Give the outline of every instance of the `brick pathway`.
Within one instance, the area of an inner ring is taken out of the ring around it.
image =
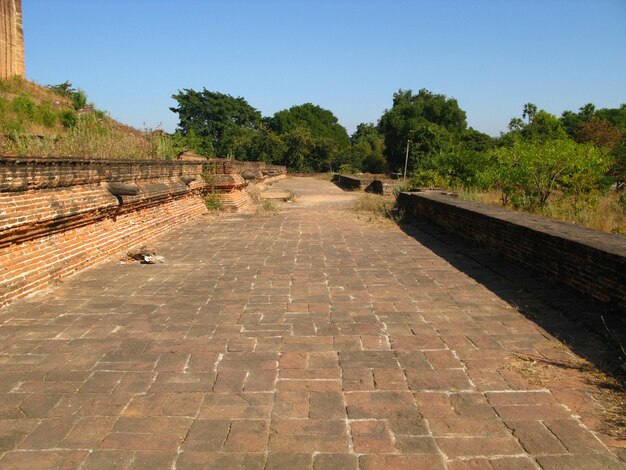
[[[341,210],[352,196],[319,179],[280,182],[281,187],[297,187],[302,197],[276,215],[232,215],[212,221],[204,217],[161,239],[157,249],[167,263],[149,266],[108,262],[84,272],[48,294],[21,301],[0,312],[0,468],[94,468],[403,469],[601,469],[625,467],[562,401],[561,396],[528,382],[507,366],[512,352],[537,354],[550,349],[560,351],[559,343],[490,290],[399,229],[356,220],[352,213]]]

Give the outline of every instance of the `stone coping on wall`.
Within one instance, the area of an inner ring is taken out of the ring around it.
[[[427,220],[441,226],[447,230],[474,241],[502,255],[512,261],[532,269],[551,280],[558,282],[610,305],[615,309],[626,311],[626,284],[623,277],[626,272],[626,237],[610,234],[541,216],[461,200],[436,191],[401,192],[398,203],[408,216]]]

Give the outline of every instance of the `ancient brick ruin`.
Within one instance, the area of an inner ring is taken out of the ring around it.
[[[139,161],[9,158],[1,157],[0,162],[0,268],[0,306],[50,285],[78,271],[112,255],[142,243],[185,221],[205,213],[207,209],[201,197],[212,191],[218,191],[226,208],[239,208],[249,203],[249,196],[243,190],[247,184],[243,177],[231,171],[237,168],[229,164],[197,161]],[[239,165],[258,169],[258,181],[284,176],[285,167],[273,167],[269,170],[256,163]]]
[[[0,0],[0,80],[14,76],[25,77],[24,41],[22,23],[22,9],[21,0]]]

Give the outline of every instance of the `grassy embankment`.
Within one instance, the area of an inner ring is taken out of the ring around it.
[[[0,81],[0,154],[7,156],[28,156],[96,158],[143,159],[164,159],[173,158],[179,150],[173,147],[172,139],[158,131],[142,131],[119,123],[103,112],[90,105],[80,107],[72,98],[15,76],[15,78]]]

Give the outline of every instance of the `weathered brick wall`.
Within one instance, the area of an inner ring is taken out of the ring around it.
[[[610,305],[617,310],[626,311],[626,239],[620,236],[608,234],[539,216],[463,201],[435,192],[418,192],[414,193],[401,193],[398,200],[400,208],[409,216],[433,222],[452,232],[476,242],[525,267],[532,269],[548,279],[558,282]]]
[[[114,254],[141,244],[183,222],[207,211],[201,196],[212,188],[201,178],[203,162],[159,161],[154,162],[18,158],[0,158],[0,306],[57,282],[79,270]],[[112,183],[122,183],[137,189],[137,194],[115,196],[106,187]]]
[[[216,171],[226,174],[237,174],[244,175],[248,179],[262,180],[268,177],[272,177],[282,175],[286,175],[287,171],[285,166],[277,165],[270,165],[263,162],[245,162],[233,160],[229,160],[222,158],[214,158],[209,160],[210,164],[213,165]]]

